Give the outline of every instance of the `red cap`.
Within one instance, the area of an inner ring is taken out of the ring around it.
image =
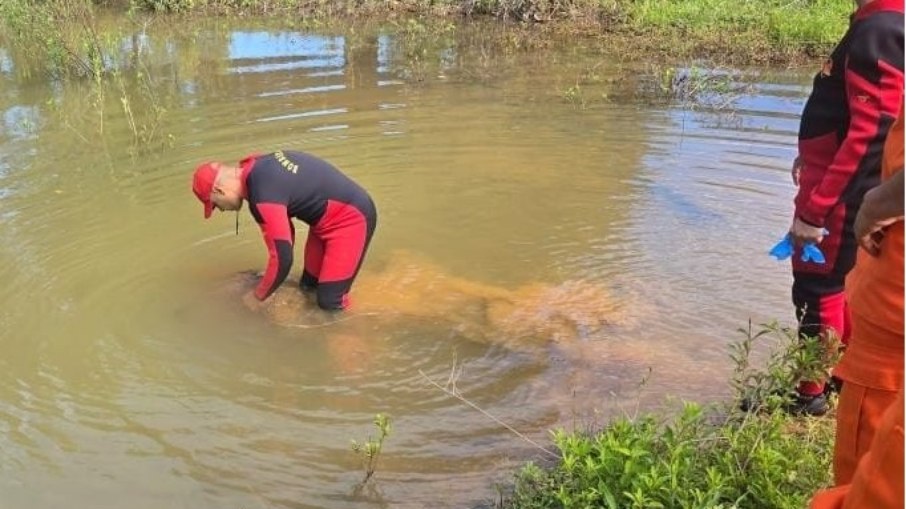
[[[213,204],[211,200],[211,194],[217,177],[218,171],[214,163],[206,162],[199,165],[196,169],[193,178],[192,190],[196,196],[204,205],[204,216],[207,220],[211,215],[213,210]]]

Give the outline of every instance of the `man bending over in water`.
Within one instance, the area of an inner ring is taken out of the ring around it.
[[[290,151],[280,151],[264,155],[251,155],[241,160],[236,167],[214,162],[204,162],[194,172],[192,190],[204,206],[204,217],[209,218],[215,208],[224,211],[238,211],[246,199],[249,203],[249,210],[261,229],[269,256],[267,267],[256,289],[244,299],[253,302],[266,300],[284,281],[292,267],[295,232],[291,219],[296,218],[309,225],[304,255],[304,268],[300,283],[302,290],[316,292],[318,307],[327,310],[342,310],[349,306],[348,293],[362,263],[376,225],[377,214],[373,201],[364,189],[327,162],[306,153]]]

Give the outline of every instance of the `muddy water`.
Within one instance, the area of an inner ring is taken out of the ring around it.
[[[0,350],[0,508],[467,507],[489,502],[514,465],[539,452],[486,417],[429,385],[425,376],[444,384],[452,371],[459,394],[536,440],[545,441],[548,428],[591,425],[636,404],[658,405],[666,393],[705,401],[727,395],[726,345],[747,320],[789,319],[787,268],[764,254],[786,227],[792,193],[787,172],[808,77],[800,73],[765,74],[764,82],[738,101],[736,115],[641,104],[625,93],[605,102],[591,85],[583,108],[566,93],[580,75],[616,73],[617,64],[598,52],[565,49],[499,54],[454,36],[432,43],[420,61],[392,35],[350,37],[248,24],[201,24],[185,31],[156,24],[124,43],[125,53],[138,48],[148,63],[141,78],[110,83],[102,97],[87,83],[61,84],[20,75],[25,62],[0,49]],[[309,150],[335,163],[371,191],[381,213],[378,230],[362,276],[361,300],[379,305],[342,324],[293,314],[292,326],[247,311],[234,300],[237,273],[262,269],[266,255],[257,228],[245,212],[235,235],[233,215],[220,214],[206,222],[189,190],[190,169],[201,159],[235,160],[247,153],[281,148]],[[393,426],[371,490],[355,490],[364,472],[349,443],[376,433],[371,421],[378,411],[391,415]],[[653,375],[640,394],[635,387],[649,367]],[[591,308],[600,326],[586,328]]]

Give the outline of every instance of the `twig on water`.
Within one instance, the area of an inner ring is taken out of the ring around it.
[[[429,383],[446,394],[460,401],[489,418],[531,445],[550,456],[560,458],[558,454],[542,446],[500,419],[481,408],[461,395],[456,388],[456,382],[463,371],[454,364],[451,368],[451,373],[446,383],[442,385],[436,381],[427,376],[420,368],[417,372]]]

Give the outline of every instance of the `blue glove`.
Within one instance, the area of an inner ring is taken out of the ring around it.
[[[791,238],[789,234],[788,234],[769,251],[769,255],[773,256],[778,260],[784,260],[790,257],[793,253],[793,246]]]
[[[784,260],[793,255],[794,247],[789,233],[769,251],[769,255],[773,256],[778,260]],[[819,264],[825,264],[825,258],[821,250],[813,243],[809,243],[802,247],[801,261]],[[827,230],[823,230],[825,235],[828,233]]]
[[[805,245],[802,249],[802,253],[801,257],[802,261],[807,262],[811,262],[819,264],[825,264],[825,258],[821,250],[813,243],[810,243]]]

